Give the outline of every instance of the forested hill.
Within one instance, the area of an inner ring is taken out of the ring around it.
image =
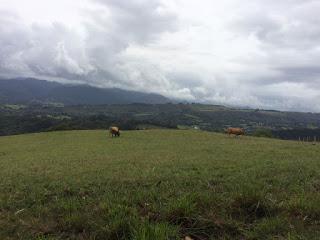
[[[14,79],[6,80],[0,79],[0,135],[8,135],[35,132],[77,129],[97,129],[106,128],[111,125],[116,125],[123,129],[169,128],[184,129],[197,129],[222,132],[228,127],[240,127],[245,129],[247,134],[277,137],[285,139],[309,139],[320,138],[320,114],[288,112],[230,108],[217,105],[170,103],[170,100],[160,95],[115,89],[107,89],[97,88],[85,85],[67,85],[55,82],[33,79]]]
[[[119,104],[142,103],[162,104],[171,101],[165,97],[158,94],[137,92],[135,91],[130,91],[114,88],[98,88],[86,85],[70,85],[29,78],[20,78],[18,79],[0,79],[0,103],[5,104],[44,104],[49,103],[54,104],[73,105],[88,104],[86,105],[109,104]]]
[[[34,105],[0,105],[0,135],[8,135],[32,132],[78,129],[104,129],[114,124],[123,129],[129,130],[133,129],[164,128],[189,129],[197,129],[222,132],[228,127],[241,127],[245,129],[247,134],[263,136],[273,136],[288,139],[296,139],[308,137],[310,139],[316,137],[320,138],[320,114],[258,110],[229,108],[223,106],[213,105],[191,104],[129,104],[107,105],[80,105],[76,106]]]

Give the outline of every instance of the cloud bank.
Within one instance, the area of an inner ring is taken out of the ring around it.
[[[78,1],[66,0],[49,1],[31,0],[26,3],[16,0],[3,0],[0,4],[0,75],[5,77],[28,76],[45,78],[59,81],[80,82],[102,87],[115,87],[163,94],[168,97],[200,102],[285,110],[310,111],[320,111],[320,22],[318,16],[320,2],[311,0],[258,0],[194,1],[172,0],[82,0]]]

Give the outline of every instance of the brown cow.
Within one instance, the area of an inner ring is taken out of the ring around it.
[[[246,134],[245,133],[244,129],[240,128],[228,128],[226,131],[227,135],[228,133],[230,137],[231,133],[232,134],[237,136],[242,135]]]
[[[111,127],[110,128],[110,133],[112,137],[118,137],[116,136],[120,137],[120,131],[118,127],[113,127],[115,126]]]

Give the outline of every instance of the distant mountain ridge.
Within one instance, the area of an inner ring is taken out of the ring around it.
[[[159,94],[150,93],[146,93],[135,91],[129,91],[116,88],[99,88],[86,85],[76,85],[64,84],[31,78],[17,78],[15,79],[0,79],[0,103],[9,104],[21,104],[44,103],[60,103],[66,105],[89,105],[112,104],[120,104],[141,103],[158,104],[167,103],[171,100]]]

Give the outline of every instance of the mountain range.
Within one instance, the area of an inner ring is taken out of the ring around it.
[[[115,88],[99,88],[86,85],[74,85],[48,81],[31,78],[17,78],[13,79],[0,79],[0,103],[5,104],[22,104],[45,103],[57,103],[65,105],[90,105],[113,104],[122,104],[139,103],[158,104],[167,103],[171,100],[159,94],[150,93],[146,93],[135,91],[131,91]]]

